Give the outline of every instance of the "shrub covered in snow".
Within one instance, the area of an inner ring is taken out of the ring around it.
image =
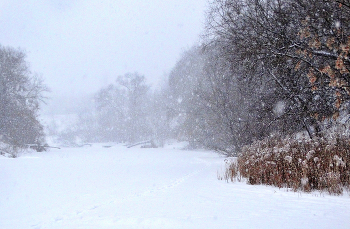
[[[227,169],[226,174],[233,176],[240,176],[246,178],[249,184],[265,184],[280,187],[292,188],[295,191],[299,190],[306,191],[319,190],[321,191],[326,190],[331,194],[342,194],[344,188],[349,190],[350,186],[350,139],[341,135],[334,138],[326,138],[304,139],[284,138],[276,136],[260,141],[256,141],[250,146],[243,147],[237,159],[237,162],[233,162]],[[233,180],[233,177],[228,176],[227,180]]]

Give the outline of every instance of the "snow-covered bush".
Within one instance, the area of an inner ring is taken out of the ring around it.
[[[264,184],[276,186],[281,188],[284,187],[293,189],[295,191],[299,190],[306,191],[318,190],[322,191],[325,190],[332,194],[341,194],[344,189],[350,189],[350,138],[339,135],[332,138],[297,139],[289,137],[283,138],[279,136],[271,137],[261,141],[255,141],[252,145],[243,147],[237,159],[237,163],[227,168],[226,174],[232,174],[232,176],[240,176],[246,178],[249,184]],[[229,176],[228,180],[233,178]]]
[[[13,158],[17,158],[19,153],[23,150],[22,148],[12,145],[5,143],[0,141],[0,155],[7,157]]]

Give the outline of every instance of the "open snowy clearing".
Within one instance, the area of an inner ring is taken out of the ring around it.
[[[212,152],[178,150],[174,145],[161,149],[153,149],[127,148],[121,145],[115,145],[108,148],[101,144],[95,144],[90,147],[53,149],[48,152],[27,154],[15,159],[0,157],[0,228],[75,228],[221,228],[350,228],[350,198],[348,192],[340,197],[317,193],[296,193],[272,187],[247,185],[243,182],[228,183],[217,179],[217,173],[224,170],[224,158]]]

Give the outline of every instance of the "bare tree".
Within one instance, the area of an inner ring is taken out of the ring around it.
[[[323,39],[325,45],[333,40],[334,36],[328,36],[337,33],[336,24],[346,20],[346,10],[333,1],[315,1],[291,0],[286,1],[254,0],[215,0],[211,4],[207,19],[207,38],[209,43],[215,42],[220,43],[223,48],[222,54],[231,62],[233,67],[242,66],[242,76],[255,79],[260,78],[274,81],[278,88],[275,92],[286,105],[284,115],[279,117],[279,121],[283,118],[287,121],[293,119],[296,126],[303,125],[312,137],[311,125],[317,128],[315,130],[317,134],[318,117],[329,117],[336,113],[339,108],[339,94],[344,95],[348,84],[343,80],[332,79],[328,65],[330,61],[334,67],[344,74],[348,74],[346,68],[347,50],[339,50],[337,55],[320,48]],[[346,44],[346,37],[339,44]],[[342,37],[346,33],[344,28]],[[347,98],[343,95],[342,99]]]
[[[143,140],[150,137],[151,133],[150,128],[150,123],[147,121],[148,117],[147,107],[149,103],[148,95],[149,87],[145,82],[145,77],[137,73],[129,73],[122,76],[119,76],[117,80],[118,85],[122,86],[125,90],[127,102],[127,110],[126,125],[127,139],[129,142],[133,142]]]
[[[26,147],[26,144],[44,144],[44,137],[43,128],[38,119],[38,113],[40,102],[44,100],[43,93],[48,90],[39,76],[30,72],[28,65],[25,59],[25,54],[23,51],[14,49],[9,47],[4,47],[0,46],[0,137],[1,135],[0,142],[5,145],[9,146],[9,150],[15,153],[17,149]]]

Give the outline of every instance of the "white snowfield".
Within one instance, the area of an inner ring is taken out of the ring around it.
[[[121,145],[115,145],[109,148],[103,147],[103,144],[95,144],[90,147],[53,149],[48,152],[27,154],[15,159],[0,157],[0,229],[53,228],[65,229],[90,228],[96,229],[111,228],[160,228],[164,229],[171,228],[229,229],[240,228],[338,228],[350,229],[350,197],[347,192],[342,196],[331,196],[317,192],[308,194],[288,191],[272,187],[247,185],[243,182],[228,183],[217,179],[217,172],[224,171],[224,158],[212,152],[204,151],[188,151],[175,149],[171,146],[158,149],[127,148]]]

